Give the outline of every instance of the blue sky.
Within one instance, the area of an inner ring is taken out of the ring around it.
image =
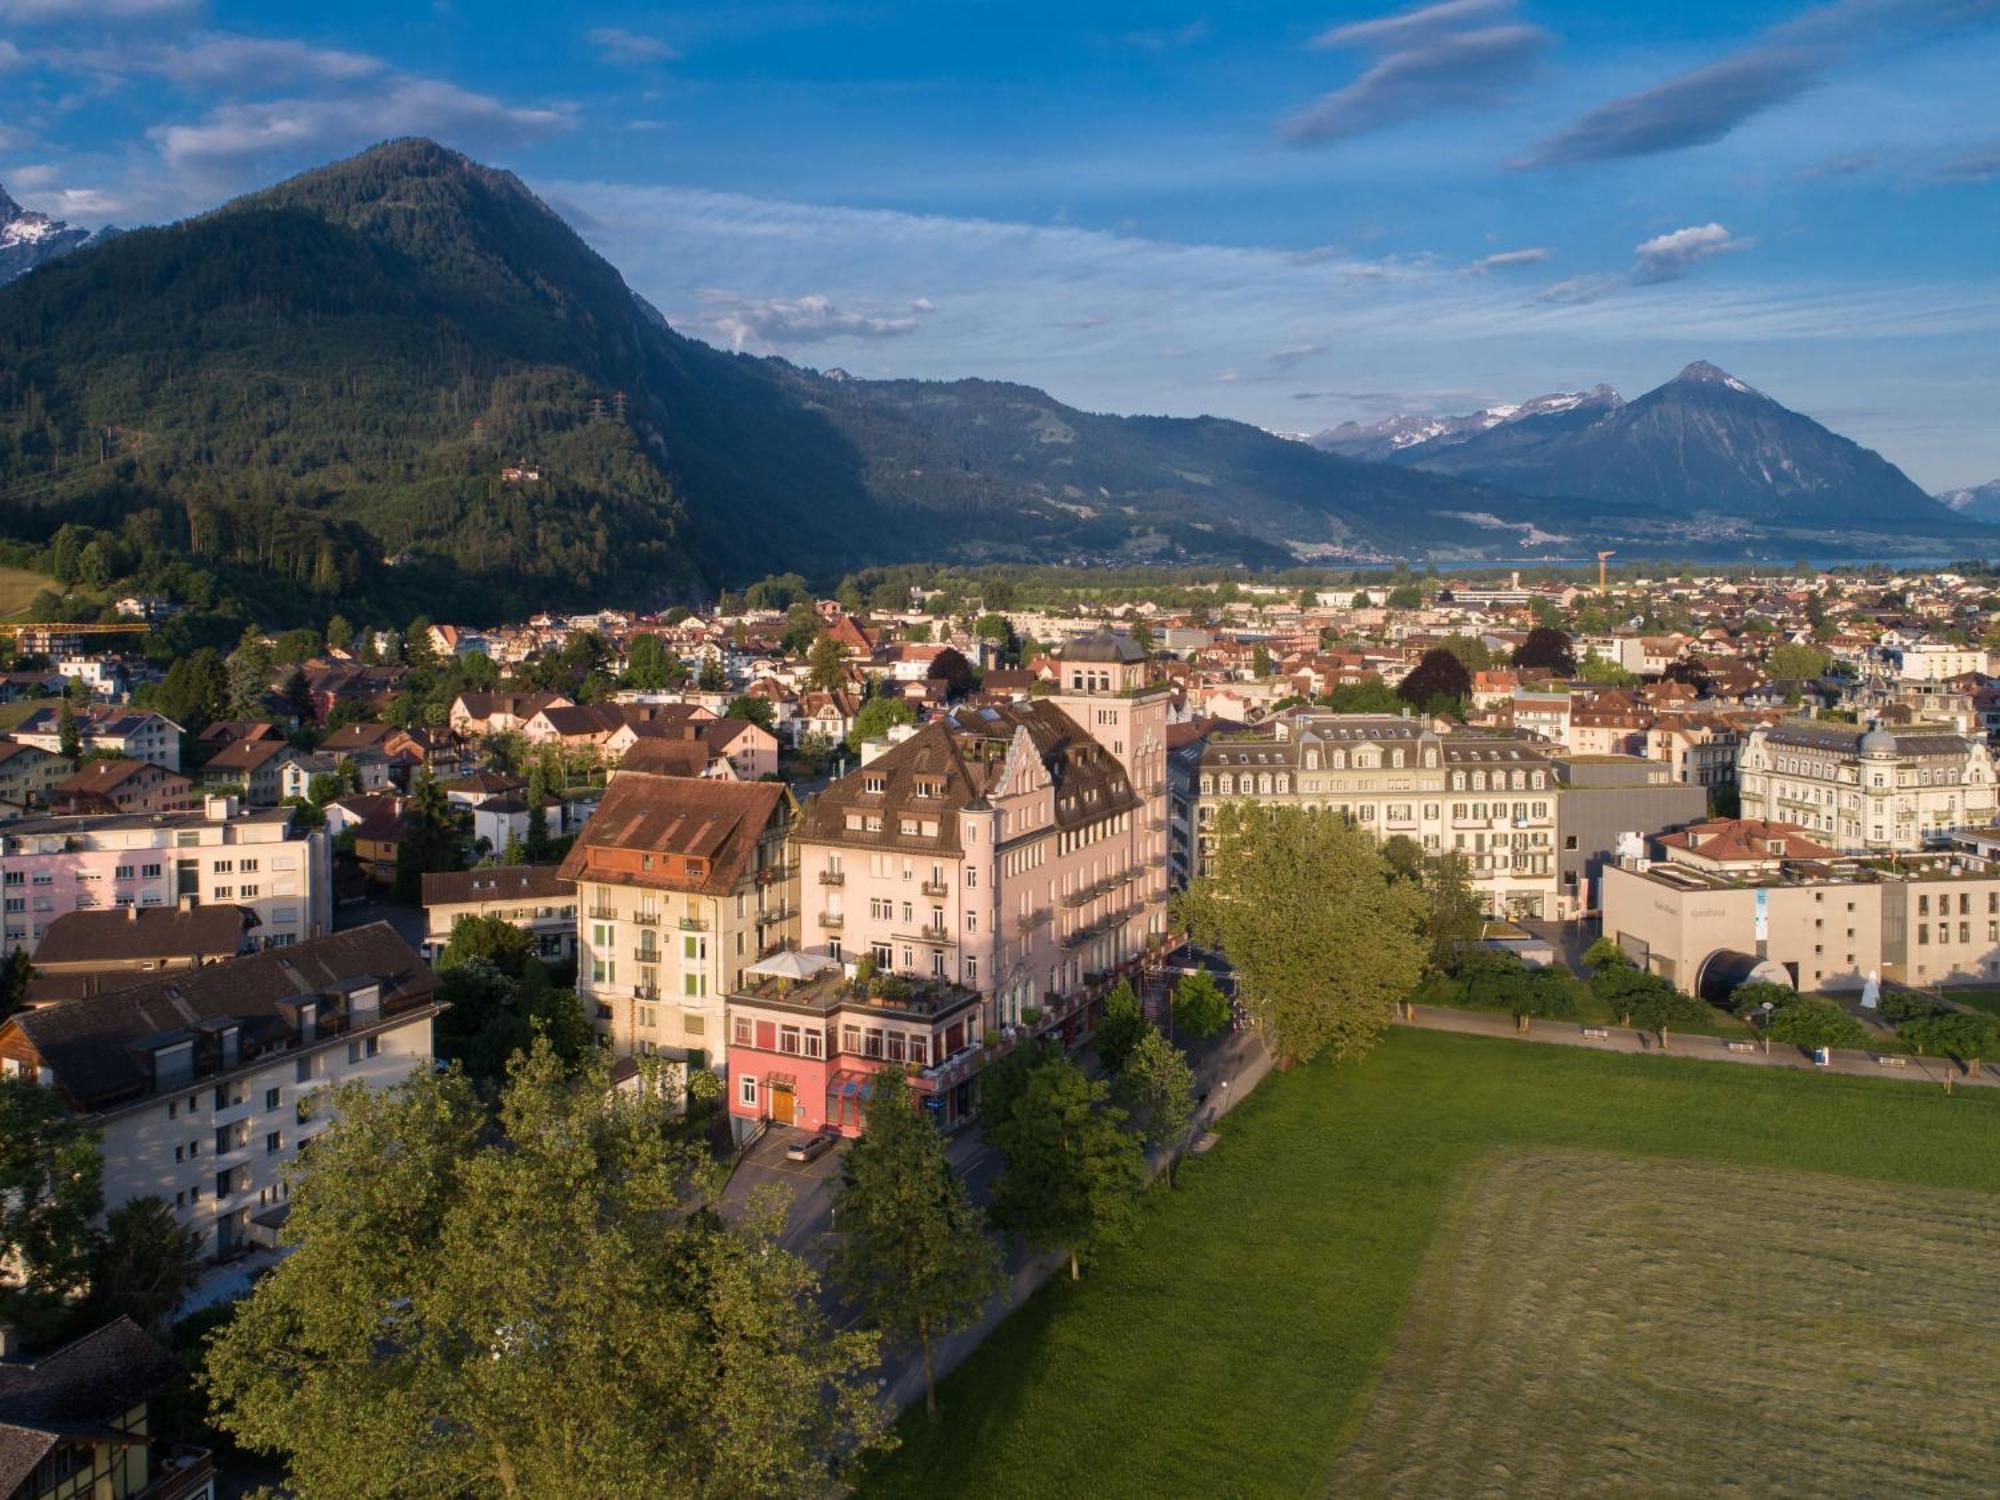
[[[1930,488],[2000,478],[2000,0],[1572,4],[1543,0],[1453,0],[1412,8],[1346,3],[738,3],[698,7],[351,0],[317,8],[194,0],[0,0],[0,181],[27,205],[82,223],[163,221],[390,135],[425,133],[522,174],[681,328],[726,345],[865,374],[1019,379],[1093,410],[1224,414],[1294,432],[1405,410],[1454,411],[1604,380],[1632,396],[1703,357],[1888,455]]]

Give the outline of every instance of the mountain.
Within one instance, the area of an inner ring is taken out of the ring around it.
[[[711,583],[794,569],[824,580],[864,564],[924,559],[1284,562],[1320,554],[1376,558],[1441,542],[1476,549],[1494,538],[1482,519],[1506,500],[1458,479],[1352,462],[1232,421],[1089,415],[1030,388],[989,382],[869,381],[721,351],[679,334],[520,182],[426,141],[401,140],[178,223],[72,253],[0,291],[0,532],[37,538],[64,521],[127,529],[130,549],[163,548],[246,586],[275,580],[275,604],[322,609],[326,599],[422,603],[475,618],[569,600],[655,601]]]
[[[1562,501],[1551,514],[1574,517],[1591,503],[1625,509],[1647,507],[1690,518],[1708,513],[1769,526],[1837,529],[1876,526],[1948,534],[1959,521],[1885,459],[1786,407],[1712,364],[1696,361],[1665,384],[1626,404],[1611,396],[1528,419],[1514,420],[1450,445],[1421,444],[1397,453],[1396,462]]]
[[[72,228],[41,213],[25,210],[0,185],[0,284],[4,284],[32,269],[80,246],[93,238],[89,231]]]
[[[1969,519],[1992,523],[2000,523],[2000,479],[1985,484],[1938,493],[1932,497],[1950,510]]]
[[[1616,392],[1601,384],[1586,392],[1544,394],[1521,404],[1503,404],[1460,416],[1395,415],[1367,425],[1349,421],[1315,435],[1308,440],[1319,449],[1362,461],[1384,462],[1421,447],[1429,453],[1460,444],[1501,426],[1609,403],[1613,408],[1620,402]]]

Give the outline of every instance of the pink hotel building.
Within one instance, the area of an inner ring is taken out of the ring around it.
[[[1094,983],[1160,947],[1167,930],[1166,692],[1146,686],[1146,655],[1126,637],[1103,633],[1065,646],[1057,694],[1023,703],[961,707],[934,720],[830,787],[813,802],[798,827],[803,946],[853,960],[872,955],[878,969],[960,985],[983,996],[985,1027],[1012,1038],[1023,1028],[1080,1036]]]

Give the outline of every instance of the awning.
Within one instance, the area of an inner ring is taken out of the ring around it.
[[[832,1074],[828,1081],[828,1098],[855,1098],[866,1099],[872,1096],[872,1073],[864,1070],[850,1070],[842,1069]]]
[[[796,1075],[780,1073],[767,1073],[764,1079],[765,1087],[770,1088],[780,1088],[790,1091],[796,1091],[797,1084]]]

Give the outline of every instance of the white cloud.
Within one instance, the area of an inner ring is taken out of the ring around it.
[[[1324,343],[1306,343],[1276,350],[1266,356],[1267,363],[1280,369],[1288,369],[1313,359],[1327,352],[1328,346]]]
[[[470,145],[494,145],[545,137],[568,129],[574,121],[566,110],[519,107],[442,81],[399,77],[380,90],[329,98],[299,98],[222,105],[195,123],[155,127],[148,132],[169,165],[176,167],[224,164],[272,153],[322,157],[380,140],[403,135],[431,135]]]
[[[178,18],[195,13],[200,7],[200,0],[0,0],[0,17],[21,24],[44,24],[83,20],[117,22],[139,22]]]
[[[599,50],[602,60],[621,65],[645,65],[674,61],[680,56],[679,50],[663,38],[618,27],[600,26],[586,31],[586,40]]]
[[[386,71],[387,65],[380,58],[351,51],[317,48],[298,40],[218,33],[205,35],[186,45],[169,45],[150,56],[135,56],[131,60],[136,71],[156,73],[188,88],[231,88],[260,90],[301,81],[343,83],[371,77]]]
[[[749,345],[782,346],[807,344],[839,339],[883,339],[916,332],[921,314],[934,310],[928,299],[914,298],[903,312],[885,313],[862,307],[840,307],[823,294],[790,298],[743,298],[727,291],[706,290],[701,298],[710,307],[697,326],[717,336],[732,349],[741,350]]]
[[[1686,227],[1653,237],[1635,247],[1637,263],[1634,269],[1634,279],[1644,285],[1680,278],[1695,266],[1718,255],[1742,251],[1754,245],[1754,240],[1732,236],[1722,224],[1711,222],[1704,225]]]
[[[1544,247],[1526,247],[1518,249],[1493,253],[1474,261],[1464,268],[1466,273],[1476,275],[1507,268],[1545,263],[1552,258],[1552,252]]]
[[[15,43],[0,37],[0,73],[23,67],[28,60]]]

